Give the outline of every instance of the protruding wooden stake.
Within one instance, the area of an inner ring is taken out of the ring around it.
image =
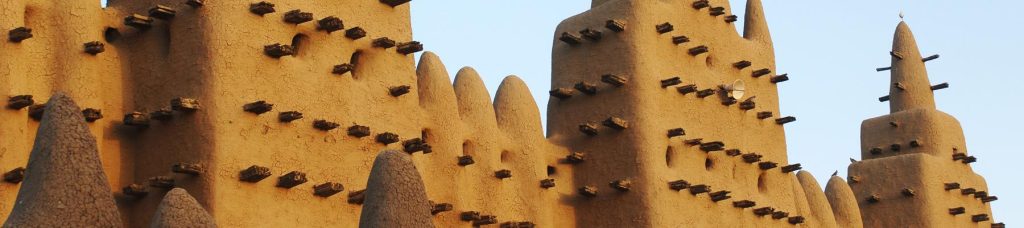
[[[345,36],[348,38],[353,40],[357,40],[367,36],[367,32],[363,29],[360,27],[354,27],[347,30],[346,29]]]
[[[251,4],[249,10],[253,13],[262,16],[266,14],[276,12],[275,8],[274,10],[275,4],[263,1],[262,1],[260,2]]]
[[[389,132],[383,132],[385,133],[381,133],[376,136],[376,140],[377,142],[382,144],[387,145],[398,142],[400,137],[396,134]]]
[[[291,122],[295,120],[302,119],[304,115],[300,112],[296,111],[287,111],[285,112],[280,112],[278,118],[280,122],[282,122],[286,123]]]
[[[578,193],[583,196],[590,198],[596,197],[598,193],[598,189],[596,187],[590,186],[585,186],[578,189]]]
[[[659,34],[662,34],[670,32],[674,30],[674,29],[673,25],[667,22],[663,23],[658,25],[656,25],[656,29]]]
[[[176,12],[174,9],[167,6],[161,5],[157,5],[156,7],[150,8],[148,12],[150,17],[151,17],[163,20],[170,20],[174,18],[176,14]]]
[[[314,186],[314,195],[326,198],[334,195],[343,191],[344,189],[343,185],[339,183],[331,182],[327,182]]]
[[[308,181],[305,173],[296,171],[292,171],[278,178],[278,182],[276,186],[281,188],[285,188],[289,189],[304,183]]]
[[[605,27],[615,32],[620,32],[624,31],[626,26],[624,22],[617,20],[612,19],[614,20],[607,20],[606,23]]]
[[[32,31],[33,30],[25,27],[19,27],[14,29],[13,29],[8,32],[8,39],[9,41],[14,43],[18,43],[22,42],[22,41],[33,37]]]
[[[156,177],[151,177],[149,180],[149,185],[152,187],[166,189],[171,189],[175,187],[175,181],[173,178],[166,176],[154,176]]]
[[[409,41],[411,42],[407,42],[399,44],[397,49],[395,50],[399,53],[405,55],[407,55],[425,50],[423,44],[417,41]]]
[[[147,190],[145,186],[138,184],[134,184],[134,183],[129,185],[122,188],[122,194],[133,197],[137,199],[142,198],[148,195],[149,191]]]
[[[202,165],[195,163],[177,163],[172,166],[172,172],[177,173],[186,174],[194,176],[198,176],[203,172],[203,168]]]
[[[243,110],[258,115],[271,111],[273,108],[273,104],[267,103],[266,101],[260,100],[261,101],[257,101],[250,103],[246,104],[243,106]]]
[[[242,181],[254,183],[260,182],[262,180],[272,175],[272,174],[269,168],[255,165],[253,165],[241,171],[240,170],[239,179]]]
[[[550,91],[549,90],[549,94],[553,97],[563,100],[570,98],[573,96],[573,90],[568,88],[557,88]]]
[[[285,13],[284,16],[284,22],[292,24],[300,24],[311,21],[314,19],[312,13],[308,12],[302,12],[301,10],[295,9],[297,10],[292,10]]]

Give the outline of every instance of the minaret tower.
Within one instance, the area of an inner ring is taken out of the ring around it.
[[[930,85],[924,63],[936,57],[922,58],[910,28],[904,21],[896,27],[891,55],[891,79],[889,96],[881,98],[890,102],[890,114],[864,120],[861,129],[861,145],[862,161],[856,162],[849,167],[849,184],[857,197],[865,227],[988,227],[992,220],[989,202],[998,199],[989,194],[985,180],[971,169],[970,164],[976,161],[975,157],[969,155],[960,124],[954,117],[936,109],[933,90],[945,88],[946,84]]]

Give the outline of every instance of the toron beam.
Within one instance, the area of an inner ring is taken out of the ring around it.
[[[334,16],[329,16],[324,18],[317,21],[317,29],[323,31],[330,33],[340,30],[344,29],[344,25],[343,21],[339,18]]]
[[[399,44],[397,49],[396,50],[397,52],[401,54],[406,55],[422,51],[424,50],[424,48],[423,44],[417,41],[409,41],[411,42],[407,42]]]
[[[16,95],[9,98],[8,101],[6,108],[14,110],[19,110],[32,105],[36,103],[34,101],[32,95]]]
[[[138,184],[134,184],[134,183],[129,185],[122,188],[122,194],[133,197],[137,199],[142,198],[148,195],[149,191],[147,190],[145,186]]]
[[[194,163],[178,163],[172,166],[172,172],[177,173],[186,174],[194,176],[196,176],[200,175],[203,171],[202,165]]]
[[[277,187],[289,189],[304,183],[308,181],[304,172],[293,171],[279,177],[278,180]]]
[[[941,56],[937,54],[923,58],[922,59],[923,62],[926,62],[937,59]]]
[[[278,117],[279,121],[285,123],[291,122],[303,118],[303,114],[301,112],[295,111],[288,111],[284,112],[280,112]]]
[[[91,41],[93,42],[88,42],[84,44],[84,52],[94,56],[105,51],[105,49],[104,44],[98,41]]]
[[[325,183],[314,186],[314,195],[326,198],[334,195],[343,191],[344,189],[343,185],[339,183],[329,182],[325,182]]]
[[[616,180],[609,183],[609,186],[621,192],[625,192],[629,191],[632,185],[631,181],[627,179],[623,179],[625,180]]]
[[[410,2],[412,0],[380,0],[380,2],[388,5],[392,7],[396,7],[403,4]]]
[[[578,189],[578,193],[583,196],[590,198],[596,197],[598,193],[598,189],[596,187],[590,186],[585,186]]]
[[[239,180],[246,182],[256,183],[272,175],[272,174],[269,168],[255,165],[253,165],[239,172]]]
[[[595,42],[600,41],[602,37],[602,33],[600,31],[588,28],[585,29],[578,32],[582,35],[582,36],[588,40]]]
[[[15,43],[19,43],[25,40],[33,37],[32,31],[33,30],[25,27],[19,27],[14,29],[13,29],[8,32],[8,41]]]
[[[291,24],[300,24],[314,20],[313,14],[309,12],[304,12],[297,10],[292,10],[285,13],[283,18],[284,22]]]
[[[550,91],[549,94],[553,97],[563,100],[570,98],[573,96],[573,90],[568,88],[557,88]]]
[[[576,90],[588,95],[595,95],[597,92],[597,86],[591,83],[583,82],[579,82],[573,86]]]
[[[150,17],[151,17],[163,20],[170,20],[174,18],[176,14],[176,12],[174,9],[167,6],[162,5],[158,5],[148,10],[150,11],[148,11]]]
[[[610,30],[616,32],[620,32],[624,31],[626,26],[624,22],[617,20],[607,20],[606,23],[605,27]]]
[[[680,77],[673,77],[671,78],[665,79],[660,81],[661,84],[660,84],[662,88],[666,88],[672,86],[677,85],[682,83]]]
[[[664,23],[656,25],[656,31],[660,34],[662,34],[670,32],[674,30],[674,28],[672,24],[667,22]]]
[[[265,101],[259,100],[261,101],[257,101],[250,103],[246,104],[243,106],[243,110],[258,115],[271,111],[273,108],[273,104],[268,103]]]
[[[620,87],[626,84],[628,80],[622,77],[616,75],[610,74],[605,74],[607,75],[603,75],[601,81],[608,84],[618,87]]]
[[[271,3],[263,1],[262,2],[254,3],[250,5],[249,11],[254,14],[256,14],[262,16],[266,14],[275,12],[276,10],[274,9],[275,5]]]
[[[949,88],[949,83],[944,83],[946,82],[935,85],[933,85],[929,88],[934,91],[935,90],[939,90]]]

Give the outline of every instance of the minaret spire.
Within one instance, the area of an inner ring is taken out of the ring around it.
[[[891,54],[892,58],[892,64],[890,92],[890,109],[891,113],[918,108],[935,109],[935,103],[925,66],[913,35],[909,27],[906,22],[901,21],[897,27],[894,36],[893,46]]]
[[[747,39],[764,43],[770,46],[772,45],[772,41],[761,0],[748,0],[746,6],[744,29],[743,37]]]

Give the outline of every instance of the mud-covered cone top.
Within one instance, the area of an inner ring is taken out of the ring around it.
[[[925,65],[915,40],[914,36],[909,27],[905,22],[900,22],[895,31],[892,50],[892,64],[890,90],[890,109],[891,113],[912,109],[920,108],[929,109],[935,109],[935,103],[933,93],[928,77]]]
[[[168,228],[179,227],[202,228],[212,228],[217,227],[212,217],[186,190],[179,188],[174,188],[165,195],[156,212],[152,220],[150,228]]]
[[[413,227],[433,227],[430,206],[421,177],[415,167],[411,158],[408,154],[392,150],[388,150],[379,154],[376,158],[370,173],[361,214],[359,227],[364,228]]]
[[[26,172],[26,178],[19,191],[13,210],[3,227],[122,227],[121,218],[99,158],[96,140],[89,130],[78,106],[68,97],[63,94],[57,93],[49,100],[39,127],[30,156]]]

